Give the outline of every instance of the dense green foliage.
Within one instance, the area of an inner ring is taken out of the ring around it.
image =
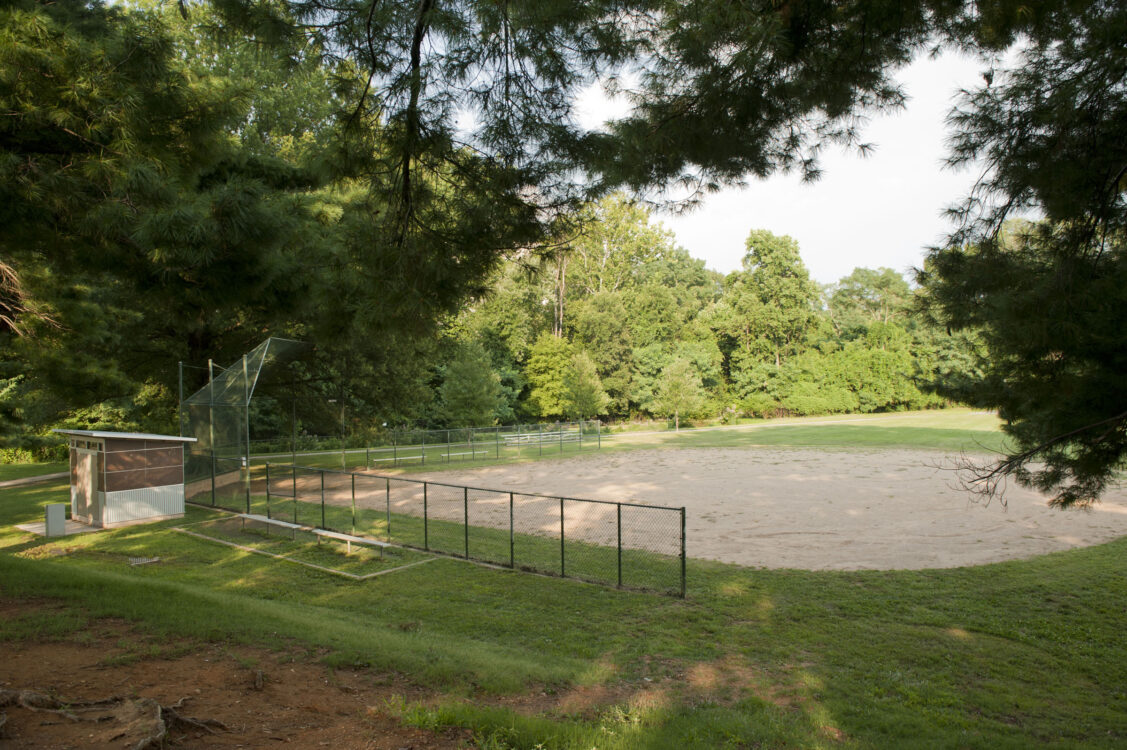
[[[493,372],[487,354],[479,344],[467,343],[459,347],[446,366],[440,393],[444,414],[453,426],[478,426],[492,421],[500,406],[501,389],[499,376]]]
[[[1092,503],[1123,468],[1127,454],[1127,238],[1127,86],[1127,7],[1120,3],[1048,3],[1033,13],[1000,14],[993,34],[976,36],[976,43],[991,51],[1006,50],[1017,37],[1023,42],[1010,65],[991,70],[985,87],[967,94],[949,121],[954,128],[952,161],[985,163],[990,169],[959,211],[963,227],[946,247],[932,253],[924,276],[936,318],[952,328],[982,330],[986,347],[982,379],[949,384],[946,391],[968,402],[999,408],[1015,445],[1013,453],[990,467],[972,467],[968,482],[991,496],[1011,477],[1055,494],[1061,506]],[[1043,219],[1033,226],[1009,221],[1012,214],[1025,210]]]
[[[976,376],[973,335],[950,336],[913,312],[914,293],[905,279],[890,269],[859,269],[839,283],[823,290],[808,277],[795,240],[758,229],[750,232],[743,269],[722,278],[680,249],[645,209],[616,194],[594,204],[575,244],[544,261],[540,274],[529,274],[520,258],[502,265],[492,295],[464,310],[453,330],[468,340],[482,342],[504,369],[521,371],[528,390],[510,393],[512,410],[525,417],[547,419],[577,415],[583,410],[569,409],[568,390],[577,353],[589,358],[608,403],[587,415],[668,417],[678,424],[682,418],[869,412],[938,406],[945,402],[927,392],[935,380],[966,381]],[[551,315],[545,311],[545,300],[553,301]]]
[[[472,184],[482,175],[417,167],[416,176],[438,194],[460,196],[439,209],[420,201],[417,212],[440,211],[445,233],[400,224],[371,171],[382,146],[370,137],[354,137],[341,125],[359,91],[360,77],[348,63],[327,64],[322,50],[304,38],[289,37],[274,45],[257,45],[223,30],[208,6],[193,4],[187,21],[174,8],[42,3],[26,0],[0,7],[0,269],[0,346],[0,428],[25,431],[20,444],[34,446],[32,434],[54,424],[175,431],[177,362],[228,364],[270,334],[308,340],[319,345],[295,376],[304,419],[334,425],[337,409],[323,408],[329,398],[347,404],[354,419],[416,417],[428,397],[437,323],[480,286],[500,252],[536,237],[540,219]],[[188,388],[199,387],[199,371],[189,371]]]

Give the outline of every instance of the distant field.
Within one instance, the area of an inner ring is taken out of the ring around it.
[[[4,481],[68,471],[68,462],[47,462],[45,463],[11,464],[0,464],[0,481]]]
[[[297,465],[338,470],[361,470],[367,464],[372,471],[390,474],[418,471],[441,471],[445,469],[554,459],[563,457],[646,447],[736,447],[750,445],[913,447],[949,451],[979,453],[1000,450],[1004,441],[996,415],[964,409],[952,409],[901,413],[749,421],[737,425],[685,428],[678,432],[634,425],[605,427],[602,437],[585,436],[583,441],[521,445],[490,442],[401,446],[393,454],[410,458],[407,463],[396,464],[390,448],[311,451],[299,451],[295,456]],[[251,458],[254,465],[292,463],[290,454],[279,453]]]
[[[993,414],[962,409],[951,410],[758,421],[739,425],[686,429],[679,432],[613,432],[602,448],[624,449],[645,446],[696,447],[736,447],[748,445],[878,447],[906,447],[946,451],[989,452],[1004,448],[1004,438],[998,418]]]

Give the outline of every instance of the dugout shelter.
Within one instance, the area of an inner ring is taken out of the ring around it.
[[[183,516],[184,512],[184,449],[186,444],[195,442],[195,438],[154,434],[105,431],[57,429],[56,433],[66,436],[70,448],[71,518],[91,526],[107,528]]]

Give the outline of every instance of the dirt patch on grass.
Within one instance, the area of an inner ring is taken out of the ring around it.
[[[1050,509],[1046,496],[1012,485],[1007,492],[1008,505],[981,505],[954,485],[955,473],[939,468],[954,461],[942,453],[918,450],[841,450],[751,446],[744,448],[653,449],[585,455],[567,459],[445,471],[413,472],[410,477],[509,491],[687,507],[687,555],[750,566],[835,570],[948,568],[1026,558],[1060,550],[1106,542],[1127,534],[1127,489],[1112,489],[1090,511]],[[624,545],[632,546],[624,527]]]
[[[394,705],[401,701],[425,701],[436,697],[395,674],[370,670],[329,669],[314,655],[236,645],[171,641],[144,634],[123,621],[97,620],[82,624],[76,632],[39,637],[19,637],[1,644],[0,690],[31,691],[67,703],[118,698],[134,701],[148,699],[164,706],[178,705],[179,715],[221,723],[226,729],[185,726],[171,726],[164,747],[253,748],[284,747],[436,750],[465,747],[470,735],[462,729],[435,733],[402,726],[394,717]],[[0,709],[8,719],[0,728],[0,748],[122,748],[135,746],[125,728],[111,726],[112,720],[92,721],[70,718],[58,713],[14,705]],[[0,599],[0,616],[9,623],[44,621],[53,613],[74,616],[49,603]]]

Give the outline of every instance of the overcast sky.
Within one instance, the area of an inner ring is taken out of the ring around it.
[[[926,246],[940,242],[951,226],[940,213],[967,193],[977,175],[969,171],[954,172],[941,166],[946,153],[944,120],[960,87],[973,88],[981,84],[981,62],[947,53],[937,59],[920,58],[897,76],[909,97],[907,109],[875,118],[864,131],[863,140],[877,145],[874,153],[864,159],[853,153],[827,152],[822,159],[823,175],[816,183],[803,184],[796,174],[755,181],[742,189],[731,189],[706,197],[702,206],[684,216],[658,215],[660,221],[675,232],[678,242],[695,257],[705,259],[708,267],[725,273],[739,268],[745,241],[750,229],[766,229],[776,234],[793,236],[799,243],[803,260],[815,281],[833,283],[857,267],[889,267],[903,273],[922,263]],[[585,123],[594,126],[621,108],[594,94],[584,99]]]

